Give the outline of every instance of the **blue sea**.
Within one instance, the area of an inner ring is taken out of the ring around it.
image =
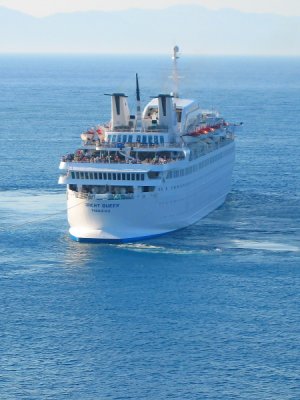
[[[130,104],[134,108],[135,72],[139,73],[143,104],[153,95],[170,90],[171,61],[168,57],[106,56],[39,56],[1,55],[0,60],[0,192],[0,398],[5,400],[76,399],[219,400],[243,399],[298,400],[300,396],[300,189],[300,58],[183,57],[180,61],[181,95],[200,99],[203,107],[218,109],[229,121],[245,123],[236,140],[237,152],[231,192],[224,205],[196,224],[180,231],[153,240],[117,245],[75,243],[69,237],[66,216],[65,188],[57,185],[60,156],[80,146],[79,133],[110,118],[110,103],[103,93],[124,92],[130,96]]]

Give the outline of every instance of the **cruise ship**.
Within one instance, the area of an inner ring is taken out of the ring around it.
[[[179,47],[175,46],[173,50],[173,72],[174,92],[157,94],[141,111],[138,76],[136,74],[136,108],[134,116],[130,111],[127,96],[123,93],[110,93],[111,109],[111,119],[109,123],[93,128],[81,134],[81,145],[75,152],[63,156],[59,168],[61,172],[59,183],[67,186],[67,209],[70,235],[75,241],[102,242],[128,242],[154,237],[186,227],[198,221],[221,205],[225,200],[230,188],[235,155],[234,131],[237,125],[228,123],[215,111],[202,109],[197,100],[181,98],[178,93],[178,75],[177,68]]]

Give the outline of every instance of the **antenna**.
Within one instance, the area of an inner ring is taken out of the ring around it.
[[[176,98],[180,97],[179,96],[178,90],[179,82],[178,70],[177,61],[179,58],[178,54],[179,52],[179,48],[176,44],[173,49],[173,57],[172,55],[173,63],[173,70],[172,74],[173,84],[173,90],[172,95]]]

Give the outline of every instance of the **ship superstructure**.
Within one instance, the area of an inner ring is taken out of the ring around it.
[[[109,123],[89,130],[81,135],[82,145],[74,153],[64,156],[60,164],[61,175],[58,183],[67,185],[68,219],[72,238],[79,241],[104,241],[109,242],[138,240],[159,235],[185,227],[196,222],[223,203],[230,189],[235,152],[234,135],[235,125],[227,123],[217,112],[202,109],[197,101],[178,97],[177,76],[178,47],[174,47],[174,92],[170,94],[159,94],[149,102],[141,114],[138,78],[137,79],[137,115],[131,115],[126,95],[122,93],[111,93],[111,119]]]

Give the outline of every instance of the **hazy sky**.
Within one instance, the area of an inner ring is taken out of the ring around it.
[[[212,9],[226,8],[232,8],[247,12],[255,12],[259,13],[263,12],[270,13],[274,13],[284,15],[296,15],[300,16],[300,0],[150,0],[61,0],[0,0],[0,5],[36,16],[44,16],[60,12],[66,12],[90,10],[118,10],[130,8],[163,8],[177,4],[196,4],[205,6]]]

